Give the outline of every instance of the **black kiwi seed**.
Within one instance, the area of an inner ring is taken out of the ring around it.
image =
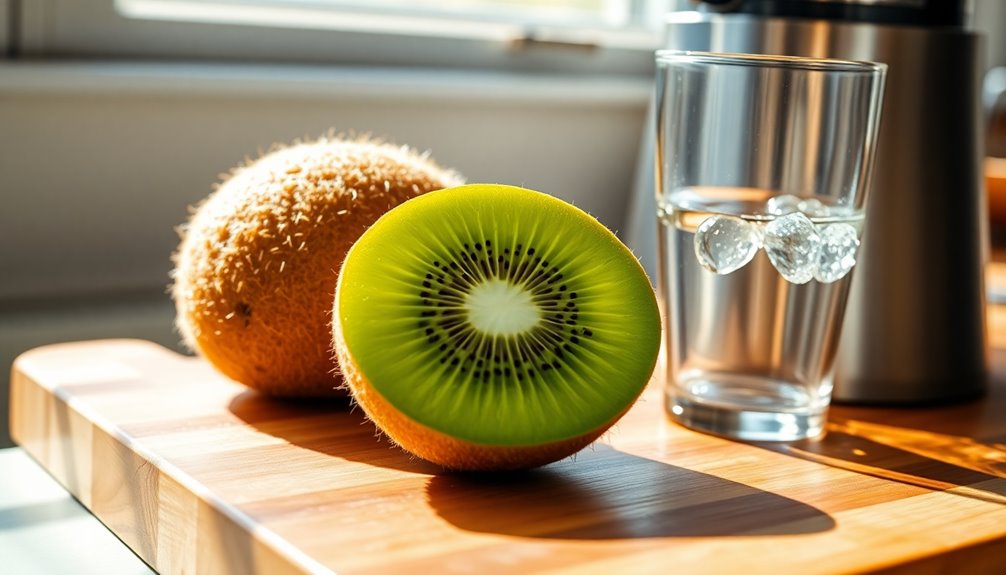
[[[565,276],[559,266],[551,264],[536,247],[517,244],[493,253],[491,239],[481,238],[466,244],[445,262],[434,260],[431,268],[424,272],[419,293],[424,309],[420,311],[419,327],[429,343],[436,345],[440,363],[469,377],[488,383],[531,380],[544,376],[545,372],[561,370],[568,360],[565,354],[574,352],[573,345],[581,344],[578,335],[589,337],[588,329],[565,331],[565,325],[576,325],[578,308],[572,301],[578,296],[562,280]],[[467,323],[463,304],[468,294],[486,279],[500,279],[522,287],[527,291],[546,319],[526,333],[490,339]],[[436,290],[431,288],[433,280],[439,284]]]

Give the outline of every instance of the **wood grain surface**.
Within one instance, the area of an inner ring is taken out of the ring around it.
[[[344,403],[285,403],[268,400],[222,377],[201,360],[183,357],[148,342],[109,340],[48,346],[26,353],[15,362],[12,386],[12,433],[16,440],[145,561],[162,573],[553,573],[583,574],[690,573],[1006,573],[1006,380],[997,374],[985,399],[952,406],[903,409],[833,408],[824,439],[784,444],[743,444],[689,431],[669,421],[663,413],[661,390],[654,384],[612,432],[576,457],[530,472],[488,476],[447,473],[391,447],[359,413]],[[989,317],[999,347],[1006,332],[1006,315]],[[995,351],[995,373],[1006,374],[1006,352]]]

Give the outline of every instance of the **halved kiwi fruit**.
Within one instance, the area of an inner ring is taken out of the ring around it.
[[[333,323],[334,346],[347,384],[369,417],[398,444],[415,455],[453,469],[476,470],[514,469],[538,466],[566,457],[593,441],[628,409],[650,378],[659,348],[660,322],[653,289],[636,259],[605,226],[579,209],[551,196],[517,187],[478,184],[432,192],[407,201],[384,215],[351,247],[342,268],[334,302]]]

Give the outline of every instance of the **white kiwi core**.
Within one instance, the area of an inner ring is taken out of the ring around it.
[[[528,332],[542,320],[539,308],[533,301],[529,292],[504,280],[497,278],[491,278],[474,287],[467,295],[464,305],[469,323],[477,330],[489,335],[506,336]]]

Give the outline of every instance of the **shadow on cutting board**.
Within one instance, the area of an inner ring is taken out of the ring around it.
[[[594,540],[661,537],[748,536],[814,533],[833,529],[836,523],[829,515],[809,505],[772,493],[711,475],[620,452],[603,444],[581,451],[574,460],[566,460],[529,472],[502,474],[442,474],[429,479],[426,492],[428,503],[440,517],[459,528],[471,531],[534,538]]]
[[[1006,444],[993,442],[985,443],[970,437],[944,434],[864,420],[854,420],[834,417],[828,422],[827,433],[823,438],[792,443],[760,444],[763,448],[823,464],[926,489],[943,491],[952,490],[956,495],[1006,505],[1006,450]]]
[[[826,434],[823,438],[792,443],[762,444],[764,448],[824,464],[927,489],[953,492],[957,495],[1006,505],[1006,393],[1006,351],[1000,348],[993,351],[987,394],[981,399],[946,405],[922,405],[898,407],[874,407],[836,404],[830,411]]]
[[[359,407],[352,406],[349,399],[305,400],[281,400],[267,397],[253,391],[246,391],[233,398],[228,406],[230,412],[258,431],[284,440],[292,445],[346,460],[413,473],[434,474],[443,471],[440,467],[417,458],[393,446],[388,438],[378,434],[374,424],[368,421]]]
[[[236,396],[228,407],[233,414],[258,431],[277,437],[297,446],[349,461],[430,475],[425,491],[429,505],[441,518],[464,530],[529,537],[586,540],[665,537],[789,534],[827,531],[835,526],[834,520],[818,509],[795,500],[721,478],[621,452],[601,444],[580,452],[577,456],[532,471],[495,474],[451,473],[391,446],[386,438],[377,438],[375,429],[359,408],[353,409],[347,401],[279,401],[248,391]]]

